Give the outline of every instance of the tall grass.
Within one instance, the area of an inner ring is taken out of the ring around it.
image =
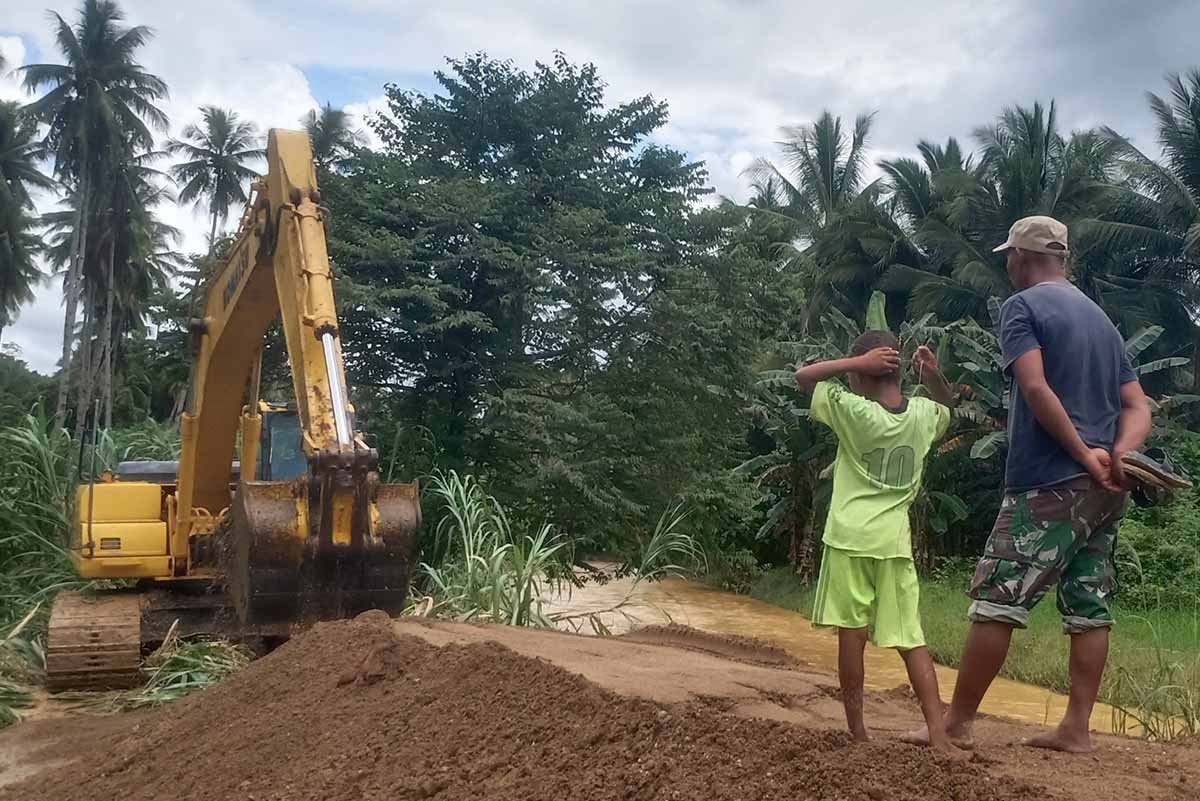
[[[30,697],[26,688],[39,679],[44,663],[42,643],[51,600],[58,590],[80,586],[68,556],[67,535],[71,442],[66,430],[55,429],[39,410],[24,417],[18,424],[0,429],[0,450],[5,456],[0,462],[0,630],[6,634],[0,642],[0,720],[4,726],[19,719],[19,709],[29,704]]]
[[[32,705],[32,696],[26,689],[0,676],[0,730],[20,720],[20,710],[28,708]]]
[[[543,586],[553,566],[561,561],[568,543],[546,523],[530,534],[517,533],[500,504],[482,489],[473,476],[435,474],[431,482],[431,492],[444,506],[443,515],[434,530],[434,549],[445,554],[439,567],[423,562],[418,569],[427,581],[426,608],[435,615],[521,626],[548,626],[553,624],[543,611]]]
[[[181,448],[181,442],[179,432],[174,426],[148,419],[130,427],[103,432],[104,438],[111,445],[111,451],[106,456],[105,466],[115,468],[118,462],[128,460],[178,460]]]
[[[5,454],[0,463],[0,627],[7,629],[39,604],[42,615],[48,608],[48,602],[59,590],[79,584],[68,558],[67,543],[71,442],[66,430],[55,430],[43,414],[36,412],[25,417],[20,424],[0,429],[0,450]],[[36,622],[28,631],[37,632]]]
[[[1149,620],[1142,618],[1142,622],[1150,629],[1153,643],[1153,663],[1140,665],[1140,670],[1120,662],[1114,665],[1111,683],[1107,693],[1112,707],[1114,728],[1121,731],[1137,730],[1146,738],[1159,741],[1200,734],[1200,651],[1187,655],[1169,651],[1164,646],[1158,630]]]
[[[518,531],[496,499],[486,493],[473,476],[435,474],[430,483],[430,494],[443,507],[429,549],[440,556],[438,567],[423,561],[417,585],[425,590],[414,590],[413,611],[464,620],[483,621],[512,625],[548,627],[588,620],[600,631],[599,614],[617,609],[632,595],[632,587],[624,600],[609,609],[569,614],[550,614],[545,609],[546,591],[552,586],[556,592],[577,581],[571,571],[572,552],[569,541],[546,522],[526,533]],[[634,583],[669,575],[689,573],[704,562],[704,552],[682,527],[687,514],[676,506],[662,515],[655,529],[620,567],[618,574],[634,576]]]

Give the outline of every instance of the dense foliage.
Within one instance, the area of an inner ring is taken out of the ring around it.
[[[695,211],[705,188],[702,167],[648,139],[666,120],[666,105],[646,97],[606,110],[602,84],[592,66],[576,67],[561,57],[528,73],[481,56],[454,62],[439,77],[444,93],[428,97],[389,87],[390,116],[374,122],[386,149],[361,155],[328,181],[324,197],[335,211],[330,249],[338,269],[348,365],[365,417],[381,435],[392,425],[423,432],[436,449],[429,461],[485,475],[506,506],[535,516],[552,514],[561,530],[592,545],[611,545],[677,500],[704,505],[716,494],[715,516],[744,514],[744,498],[723,475],[741,454],[744,430],[735,398],[748,381],[755,349],[776,322],[782,300],[769,294],[776,268],[759,254],[723,252],[746,219],[739,209]]]

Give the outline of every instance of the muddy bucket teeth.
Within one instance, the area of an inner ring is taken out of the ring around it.
[[[379,608],[396,615],[405,605],[420,516],[415,485],[385,485],[378,487],[373,537],[357,530],[348,544],[322,542],[308,530],[303,505],[307,496],[303,483],[246,482],[240,487],[229,515],[226,571],[230,593],[240,621],[256,625],[286,621],[303,622],[352,616],[368,609]]]

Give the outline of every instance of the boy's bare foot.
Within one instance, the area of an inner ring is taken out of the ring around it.
[[[962,724],[947,727],[947,735],[951,744],[958,749],[969,751],[974,749],[973,733],[971,724]],[[900,736],[901,741],[915,745],[928,746],[932,744],[927,725],[919,729]]]
[[[948,740],[944,742],[934,744],[933,748],[940,754],[956,761],[969,761],[972,757],[971,752],[958,747]]]
[[[1079,733],[1066,730],[1061,727],[1024,741],[1024,744],[1031,747],[1042,748],[1075,754],[1089,753],[1095,750],[1089,733]]]

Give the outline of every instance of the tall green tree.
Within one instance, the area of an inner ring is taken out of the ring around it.
[[[319,170],[329,171],[345,167],[356,149],[363,146],[366,137],[354,126],[353,116],[344,110],[333,108],[331,104],[327,103],[318,109],[311,110],[302,117],[300,121],[309,136],[315,164]]]
[[[22,113],[17,103],[3,102],[0,106],[0,335],[16,315],[20,307],[32,299],[32,287],[43,278],[34,258],[41,244],[34,232],[36,221],[31,189],[51,190],[55,183],[39,170],[40,148],[35,140],[37,133],[34,121]]]
[[[218,225],[226,222],[231,207],[247,201],[246,185],[258,175],[250,165],[263,157],[262,140],[254,124],[240,120],[236,112],[211,106],[202,106],[203,124],[190,124],[183,129],[183,140],[171,140],[167,149],[171,155],[181,156],[186,160],[171,167],[171,174],[182,187],[179,194],[179,202],[206,205],[211,220],[209,242],[210,249],[215,246]]]
[[[708,523],[746,511],[723,466],[739,460],[745,431],[736,394],[747,377],[760,328],[773,326],[767,287],[776,274],[773,262],[743,249],[735,260],[721,255],[724,242],[745,219],[740,209],[696,213],[693,206],[706,193],[702,168],[650,139],[666,119],[666,105],[648,97],[606,106],[603,83],[593,65],[573,65],[561,57],[528,72],[481,55],[449,63],[435,95],[388,88],[390,119],[374,122],[385,151],[361,152],[323,187],[335,210],[330,229],[331,253],[337,265],[347,364],[360,413],[376,424],[395,420],[402,438],[420,434],[434,444],[435,464],[496,476],[505,501],[529,516],[551,515],[567,531],[595,543],[625,542],[675,498],[702,499]]]
[[[22,68],[25,86],[30,92],[48,91],[29,105],[29,112],[48,126],[46,145],[53,157],[57,176],[70,187],[76,214],[73,237],[72,257],[64,277],[65,313],[63,331],[62,370],[56,406],[56,422],[64,419],[69,388],[76,319],[87,244],[87,217],[93,202],[93,193],[112,173],[112,166],[127,148],[147,150],[153,146],[152,128],[166,130],[167,118],[155,102],[167,96],[167,85],[136,62],[136,53],[153,35],[147,26],[123,27],[124,15],[112,0],[84,0],[74,27],[56,13],[52,14],[57,44],[65,64],[33,64]]]

